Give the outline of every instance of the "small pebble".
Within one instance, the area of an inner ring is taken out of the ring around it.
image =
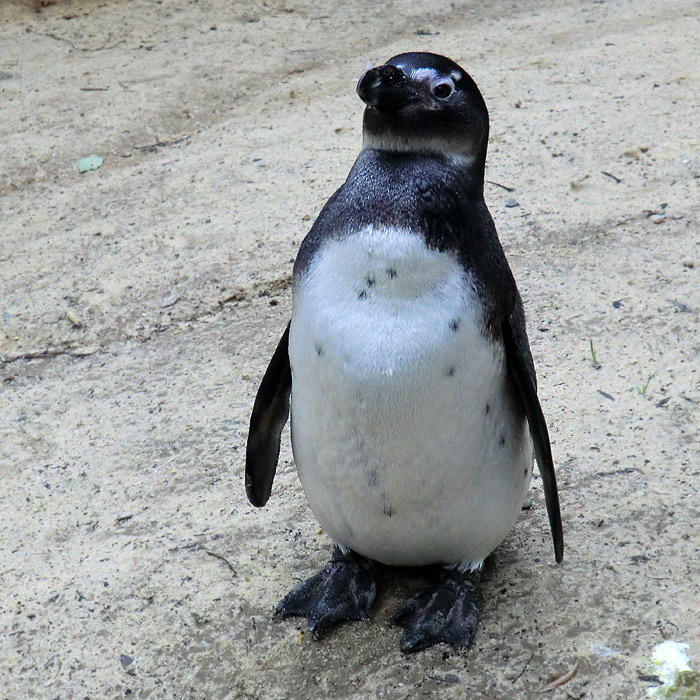
[[[91,355],[96,353],[100,350],[100,346],[85,346],[79,347],[73,349],[71,354],[78,357],[83,357]]]
[[[505,202],[505,206],[508,208],[512,208],[519,207],[519,202],[515,199],[511,197]]]
[[[174,292],[162,300],[161,305],[160,303],[161,308],[166,308],[171,306],[175,304],[180,298],[180,293]]]
[[[70,311],[66,311],[66,318],[70,321],[72,325],[76,327],[80,327],[82,325],[80,320]]]
[[[438,678],[439,682],[450,684],[455,684],[459,683],[459,677],[455,674],[448,673]]]

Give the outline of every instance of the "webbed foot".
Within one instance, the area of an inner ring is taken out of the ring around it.
[[[302,616],[308,620],[308,630],[318,637],[322,636],[332,625],[345,620],[361,620],[369,617],[369,612],[377,596],[376,573],[372,564],[369,560],[351,551],[344,553],[335,545],[331,561],[323,570],[299,584],[282,599],[275,612],[279,617]]]
[[[455,569],[443,571],[443,578],[439,584],[422,591],[404,603],[391,620],[404,628],[401,643],[401,650],[405,652],[418,651],[441,642],[447,643],[458,649],[465,649],[470,646],[474,638],[478,624],[477,588],[481,572],[470,572],[462,573]]]

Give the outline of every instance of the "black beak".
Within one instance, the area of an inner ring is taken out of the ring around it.
[[[406,76],[398,67],[386,64],[379,67],[368,70],[360,79],[356,88],[358,96],[370,107],[383,111],[395,111],[408,102],[410,95],[409,84]]]

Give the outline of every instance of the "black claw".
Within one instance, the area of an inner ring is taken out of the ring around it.
[[[339,548],[335,546],[331,562],[318,573],[299,584],[282,599],[277,608],[276,613],[279,617],[302,616],[308,620],[308,628],[316,637],[320,637],[334,624],[348,620],[360,620],[368,618],[377,593],[376,574],[371,562],[353,552],[344,555]]]
[[[443,579],[439,584],[420,592],[415,596],[404,603],[391,620],[405,629],[401,642],[401,651],[412,652],[421,650],[441,642],[447,643],[458,649],[465,649],[470,646],[474,638],[478,624],[477,587],[480,576],[479,572],[469,573],[461,573],[457,570],[445,571]]]

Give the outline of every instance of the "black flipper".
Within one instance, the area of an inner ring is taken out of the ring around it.
[[[321,571],[299,584],[283,598],[277,607],[276,614],[281,617],[302,616],[307,619],[309,631],[317,637],[321,636],[333,625],[342,621],[367,619],[377,594],[376,573],[371,561],[351,551],[344,552],[335,545],[331,562]]]
[[[281,433],[288,418],[292,378],[288,352],[289,326],[288,325],[272,357],[258,390],[251,416],[249,433],[247,442],[245,480],[246,491],[250,502],[257,507],[265,506],[270,494],[279,456]]]
[[[401,642],[401,650],[405,652],[415,652],[441,642],[447,643],[458,649],[467,649],[473,641],[478,625],[477,587],[481,576],[480,572],[461,572],[457,569],[443,570],[441,583],[424,590],[404,603],[391,620],[405,629]]]
[[[562,526],[557,485],[547,426],[537,395],[535,370],[526,333],[522,309],[518,298],[518,307],[510,320],[506,318],[501,326],[505,348],[508,371],[518,392],[525,411],[534,445],[536,459],[543,483],[547,510],[554,546],[556,562],[562,562],[564,546]]]

